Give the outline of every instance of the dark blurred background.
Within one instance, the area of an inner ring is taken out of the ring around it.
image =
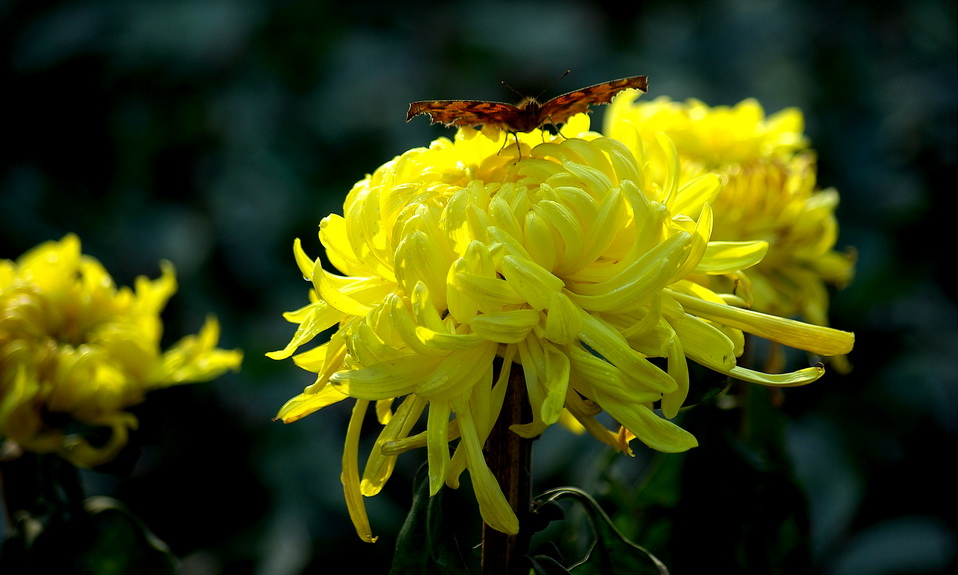
[[[792,105],[801,108],[819,161],[819,184],[841,191],[839,248],[853,245],[859,253],[856,282],[833,297],[832,324],[858,334],[849,376],[832,373],[810,387],[786,390],[780,410],[783,452],[768,461],[715,447],[718,411],[708,406],[687,423],[703,446],[663,461],[636,444],[637,458],[611,458],[595,441],[552,428],[536,445],[536,490],[572,483],[588,489],[608,506],[624,532],[663,557],[678,573],[727,572],[879,575],[956,572],[958,473],[947,461],[958,448],[958,293],[946,267],[954,237],[931,216],[950,213],[958,156],[958,4],[945,1],[547,1],[398,3],[260,0],[88,1],[33,2],[0,1],[3,154],[0,158],[0,257],[13,258],[37,244],[71,232],[126,286],[139,274],[157,277],[161,258],[175,263],[181,288],[164,313],[168,341],[198,330],[206,313],[216,313],[223,326],[222,346],[246,350],[243,371],[212,382],[155,392],[136,412],[142,421],[130,455],[111,469],[84,474],[88,492],[118,496],[182,559],[184,575],[321,573],[344,562],[357,572],[385,572],[408,505],[420,453],[404,455],[384,493],[368,502],[377,544],[361,544],[346,514],[338,473],[349,405],[334,407],[291,425],[270,422],[279,407],[311,381],[310,374],[262,355],[285,345],[294,330],[280,314],[305,304],[307,289],[291,257],[292,239],[301,237],[310,256],[320,255],[316,225],[329,212],[338,212],[352,184],[393,156],[450,131],[403,118],[409,101],[432,98],[514,99],[499,81],[535,95],[566,69],[573,70],[550,94],[632,74],[650,75],[650,96],[694,97],[716,106],[755,96],[770,113]]]

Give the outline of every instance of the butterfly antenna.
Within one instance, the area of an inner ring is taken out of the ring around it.
[[[567,75],[571,73],[571,70],[567,70],[559,76],[554,80],[544,89],[540,93],[536,98],[538,100],[545,93],[555,85],[556,83]],[[527,96],[514,88],[505,81],[504,80],[500,83],[513,92],[521,98],[526,98]]]
[[[514,88],[505,81],[503,80],[501,84],[516,94],[521,98],[525,98],[526,96]]]
[[[560,75],[554,80],[544,89],[540,93],[536,98],[537,100],[541,98],[543,94],[553,87],[557,82],[572,72],[568,69]]]

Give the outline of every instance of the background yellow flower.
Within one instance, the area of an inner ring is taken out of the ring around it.
[[[606,120],[606,130],[612,137],[639,138],[648,146],[659,131],[673,139],[681,161],[683,179],[705,172],[715,172],[723,177],[723,189],[714,202],[715,217],[712,238],[716,240],[765,240],[768,244],[768,255],[746,273],[747,278],[733,277],[724,280],[748,280],[751,284],[742,286],[754,309],[786,317],[800,317],[819,325],[827,325],[828,288],[842,288],[851,281],[854,270],[854,253],[834,250],[839,230],[835,213],[839,197],[835,189],[817,189],[815,154],[808,147],[802,113],[792,107],[767,117],[762,107],[755,99],[744,100],[733,106],[709,106],[696,99],[677,102],[664,97],[638,102],[630,93],[614,101]],[[720,278],[714,277],[706,284],[722,291],[731,291],[728,281],[716,283]]]
[[[143,401],[147,391],[176,384],[207,380],[240,366],[242,352],[216,349],[220,326],[211,316],[197,335],[185,337],[164,352],[159,348],[163,325],[159,315],[177,286],[172,265],[164,262],[160,279],[137,278],[134,289],[116,287],[110,275],[97,260],[82,254],[79,238],[70,234],[58,242],[43,243],[14,261],[0,259],[0,437],[16,442],[22,449],[44,453],[56,452],[77,465],[94,466],[110,461],[126,443],[129,429],[136,427],[137,419],[126,409]],[[106,442],[89,441],[85,430],[104,427],[112,430]]]

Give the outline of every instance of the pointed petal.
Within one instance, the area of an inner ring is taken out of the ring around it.
[[[354,406],[347,430],[346,439],[343,455],[341,481],[343,485],[347,509],[358,535],[363,541],[371,543],[377,540],[372,534],[361,491],[358,464],[358,457],[359,437],[363,419],[369,402],[364,400],[358,400]]]

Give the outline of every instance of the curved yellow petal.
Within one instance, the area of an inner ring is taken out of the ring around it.
[[[620,423],[634,433],[637,438],[650,447],[659,451],[670,453],[682,452],[698,445],[697,440],[687,431],[668,420],[658,416],[647,405],[636,403],[627,403],[613,400],[599,392],[595,399],[598,404]]]
[[[739,366],[735,367],[728,372],[730,376],[740,380],[769,386],[786,387],[793,387],[806,385],[815,381],[821,377],[825,372],[824,366],[818,365],[791,372],[778,374],[769,374],[752,370]]]
[[[615,330],[602,323],[599,319],[589,314],[583,314],[584,321],[581,340],[605,359],[630,376],[640,380],[651,389],[665,393],[674,391],[677,387],[675,381],[667,374],[656,367],[629,346],[628,342]]]
[[[517,343],[525,339],[532,330],[540,321],[540,314],[534,309],[518,309],[479,315],[473,318],[468,324],[476,335],[486,340],[501,343]]]
[[[451,406],[448,402],[435,400],[429,403],[426,436],[428,471],[430,490],[430,495],[435,495],[442,486],[449,468],[450,458],[449,447]],[[458,422],[456,428],[458,432]]]
[[[456,417],[458,421],[468,467],[479,506],[481,515],[485,523],[498,531],[509,534],[516,534],[519,530],[518,518],[506,499],[496,479],[486,464],[474,421],[468,405],[463,401],[457,401],[455,407]]]
[[[327,385],[317,392],[311,393],[302,393],[288,400],[280,409],[275,418],[288,424],[296,421],[312,413],[349,397],[333,387]]]
[[[370,497],[378,494],[390,476],[395,466],[396,456],[383,453],[382,446],[386,443],[408,436],[413,426],[418,420],[427,404],[425,399],[416,395],[408,395],[384,427],[370,452],[360,480],[360,490],[363,496]]]
[[[363,541],[372,543],[378,539],[372,533],[361,491],[358,464],[358,452],[360,432],[369,402],[365,400],[357,400],[353,408],[347,429],[345,445],[343,453],[341,478],[348,512],[358,535]]]
[[[625,270],[610,281],[593,284],[574,283],[569,286],[567,293],[571,299],[585,309],[593,311],[611,311],[642,303],[655,291],[670,283],[670,278],[687,258],[691,237],[688,233],[678,233],[660,244],[635,261]]]
[[[762,241],[709,241],[704,256],[694,271],[709,274],[726,274],[749,268],[757,264],[764,258],[768,251],[768,242]]]
[[[793,347],[825,356],[842,355],[850,352],[854,344],[854,334],[830,328],[803,323],[793,320],[706,301],[671,290],[669,294],[688,310],[698,316],[774,341]]]
[[[330,383],[346,395],[365,400],[378,400],[399,397],[413,392],[420,383],[430,377],[444,358],[431,357],[427,358],[415,355],[406,355],[367,367],[336,372],[330,378]]]

